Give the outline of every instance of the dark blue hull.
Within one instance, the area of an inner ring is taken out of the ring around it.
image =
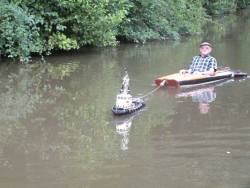
[[[134,105],[134,107],[129,109],[120,108],[116,108],[115,105],[112,109],[112,111],[114,115],[124,115],[133,113],[143,108],[144,106],[145,108],[145,103],[141,100],[137,101],[139,100],[136,100],[132,102]]]

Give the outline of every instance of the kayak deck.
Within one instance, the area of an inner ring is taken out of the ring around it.
[[[210,75],[198,74],[184,74],[176,73],[165,76],[160,77],[156,79],[155,80],[155,84],[158,86],[160,86],[163,81],[165,81],[165,84],[164,85],[168,87],[177,87],[192,86],[210,83],[220,81],[224,79],[228,79],[232,78],[241,77],[247,76],[247,73],[244,73],[240,71],[224,70],[218,70],[220,71],[216,71],[215,75],[211,76]]]

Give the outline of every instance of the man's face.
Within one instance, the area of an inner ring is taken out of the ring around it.
[[[211,53],[212,49],[210,46],[206,45],[202,46],[200,48],[200,55],[203,56],[209,55]]]

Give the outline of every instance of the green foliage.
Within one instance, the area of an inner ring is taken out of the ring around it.
[[[168,20],[163,16],[167,14],[165,11],[166,10],[161,8],[165,5],[163,1],[159,1],[157,2],[154,0],[153,1],[149,0],[142,1],[140,0],[133,0],[131,1],[130,2],[130,7],[129,12],[127,16],[119,28],[119,36],[127,40],[135,42],[143,42],[149,39],[156,39],[160,38],[160,34],[161,32],[163,37],[166,31],[163,30],[169,30],[169,24]]]
[[[43,52],[50,53],[51,50],[65,50],[78,49],[78,48],[86,45],[101,46],[116,45],[117,27],[125,16],[127,7],[127,0],[102,0],[98,1],[86,0],[78,0],[74,1],[62,0],[52,0],[47,2],[42,0],[33,1],[27,0],[12,0],[11,3],[1,2],[0,9],[0,34],[1,38],[0,45],[0,49],[4,55],[13,58],[18,58],[23,61],[27,61],[29,58],[31,53],[37,52],[41,53]]]
[[[48,44],[50,49],[52,49],[56,46],[60,48],[61,49],[66,50],[75,49],[79,48],[79,47],[76,40],[71,38],[67,38],[67,36],[62,33],[61,33],[57,32],[59,33],[54,33],[53,35],[49,37]]]
[[[219,14],[226,14],[235,12],[237,9],[238,8],[245,8],[250,4],[250,0],[215,0],[204,0],[203,5],[204,3],[204,7],[208,10],[206,11],[210,14],[218,15]]]
[[[237,0],[218,0],[220,1],[214,0],[209,0],[205,1],[204,5],[208,11],[209,14],[226,14],[234,12],[236,10],[237,6],[236,4]]]
[[[174,1],[171,5],[171,16],[170,18],[171,24],[176,31],[180,34],[190,34],[197,33],[201,32],[202,26],[209,20],[209,16],[205,13],[205,10],[202,5],[201,1],[191,0],[181,0],[179,1]]]
[[[237,3],[237,7],[240,8],[245,8],[250,4],[250,0],[239,0],[235,3]]]
[[[208,15],[215,14],[222,14],[235,12],[237,8],[243,8],[249,6],[250,0],[222,0],[218,1],[214,0],[178,0],[171,1],[165,0],[52,0],[48,1],[40,0],[0,0],[0,50],[2,55],[12,58],[18,59],[22,62],[28,62],[32,54],[49,54],[54,50],[67,50],[78,49],[84,46],[106,46],[115,45],[119,42],[116,39],[135,42],[145,42],[149,40],[160,39],[178,39],[183,35],[189,35],[201,32],[204,24],[210,19]]]
[[[126,12],[126,0],[102,0],[98,1],[86,0],[84,1],[80,0],[71,2],[66,0],[60,0],[59,3],[60,8],[64,11],[64,18],[63,22],[66,27],[65,33],[69,33],[76,38],[80,46],[87,45],[101,46],[116,45],[116,28],[120,23],[125,16]]]
[[[139,42],[144,42],[149,39],[161,39],[172,38],[177,39],[183,34],[189,34],[199,32],[201,31],[202,25],[207,21],[207,17],[200,1],[186,0],[177,1],[155,0],[130,0],[130,8],[128,16],[124,20],[120,27],[119,32],[120,37],[126,39],[130,41]]]
[[[19,58],[20,61],[23,62],[27,61],[29,59],[30,53],[36,52],[39,53],[41,52],[41,43],[39,39],[39,31],[34,20],[33,16],[27,13],[27,11],[18,6],[14,4],[8,4],[1,1],[0,4],[0,50],[2,54],[7,56],[11,58]]]

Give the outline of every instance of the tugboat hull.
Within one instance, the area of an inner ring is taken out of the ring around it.
[[[112,109],[113,114],[116,115],[121,115],[130,114],[135,112],[143,108],[145,105],[144,101],[140,99],[134,99],[132,102],[133,106],[132,104],[132,107],[127,109],[123,108],[117,108],[115,105]]]

